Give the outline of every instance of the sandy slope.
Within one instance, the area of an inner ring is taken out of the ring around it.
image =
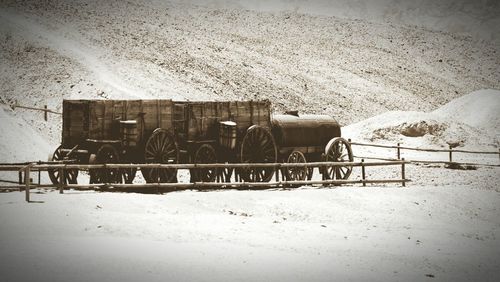
[[[9,113],[11,109],[0,107],[0,132],[3,132],[0,136],[0,142],[1,162],[24,162],[36,160],[46,160],[49,152],[53,149],[48,143],[23,120],[18,118],[12,117]]]
[[[495,151],[500,143],[500,115],[498,111],[500,107],[500,90],[479,90],[456,99],[430,113],[420,112],[391,111],[368,119],[343,128],[343,134],[353,140],[366,141],[374,141],[380,143],[389,142],[394,144],[399,142],[407,146],[428,147],[446,147],[450,144],[475,150]]]
[[[76,77],[84,80],[73,88],[57,89],[58,95],[74,95],[80,91],[82,95],[94,97],[96,91],[105,90],[104,97],[120,96],[122,91],[105,85],[110,72],[116,84],[150,96],[173,97],[181,96],[192,99],[241,99],[268,98],[272,100],[277,110],[294,109],[311,112],[332,114],[345,124],[390,110],[432,110],[454,98],[480,88],[498,88],[498,68],[499,58],[495,45],[448,33],[430,31],[415,27],[409,27],[296,13],[266,13],[218,8],[206,8],[165,1],[73,1],[69,6],[64,0],[41,4],[36,1],[25,1],[21,4],[5,1],[2,22],[24,22],[20,25],[30,30],[25,22],[35,22],[37,27],[35,33],[49,41],[51,35],[57,35],[55,52],[75,63],[79,67],[94,74],[90,77],[76,73]],[[38,38],[4,28],[3,36],[9,38],[3,48],[4,55],[28,45],[32,51],[43,55],[46,51],[39,48]],[[23,85],[28,82],[24,79],[16,79],[16,83],[8,82],[9,74],[2,74],[2,81],[11,87],[5,97],[23,96]],[[31,71],[18,56],[7,57],[7,62],[17,75],[23,74],[29,77]],[[91,53],[91,59],[87,60],[88,54],[70,54],[64,51],[64,43],[82,46],[76,49]],[[30,86],[39,89],[43,86],[51,87],[35,80]],[[92,87],[80,87],[86,83],[96,84],[98,88],[91,92]],[[41,77],[53,74],[37,71]],[[73,67],[69,66],[66,72],[73,73]]]
[[[270,12],[276,12],[285,11],[337,17],[342,18],[367,20],[372,22],[385,23],[389,22],[400,25],[413,25],[432,30],[464,34],[480,39],[484,39],[500,43],[500,32],[497,28],[500,24],[500,4],[496,1],[443,0],[438,1],[430,0],[322,0],[303,0],[299,1],[289,0],[256,0],[252,1],[238,0],[177,0],[177,2],[187,2],[210,7],[225,7]]]

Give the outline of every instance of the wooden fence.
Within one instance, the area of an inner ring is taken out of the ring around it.
[[[395,161],[405,159],[401,157],[401,152],[405,150],[427,152],[435,152],[448,153],[448,161],[415,160],[406,159],[407,162],[412,163],[440,164],[448,164],[452,163],[460,165],[468,165],[485,166],[500,167],[500,164],[473,163],[467,162],[453,162],[453,154],[456,153],[474,154],[483,155],[498,155],[500,161],[500,148],[496,151],[477,151],[467,150],[453,149],[450,145],[449,149],[441,149],[421,148],[417,148],[401,146],[399,142],[397,145],[386,145],[365,143],[353,142],[349,139],[349,143],[352,145],[383,148],[392,149],[396,149],[396,158],[386,158],[363,156],[354,156],[355,158],[388,161]]]
[[[11,105],[12,109],[15,110],[15,108],[21,108],[26,109],[39,111],[43,111],[44,113],[44,120],[47,121],[48,119],[48,113],[56,114],[58,115],[62,115],[62,113],[49,109],[48,108],[45,104],[43,108],[34,107],[19,105],[17,99],[14,104]]]
[[[57,188],[61,194],[65,189],[84,190],[117,190],[122,191],[139,189],[144,188],[156,188],[156,192],[160,193],[188,189],[242,189],[277,188],[296,187],[302,185],[324,185],[361,184],[364,186],[371,183],[399,183],[404,187],[410,180],[406,179],[405,168],[407,162],[403,160],[386,162],[362,162],[325,162],[303,163],[269,163],[243,164],[239,163],[193,164],[96,164],[90,165],[74,164],[52,163],[6,164],[0,164],[0,171],[18,171],[24,173],[20,185],[1,186],[1,189],[17,189],[25,191],[26,201],[30,202],[30,188]],[[31,178],[31,173],[36,172],[47,171],[48,169],[59,170],[60,175],[64,176],[64,171],[71,169],[85,170],[92,169],[157,168],[186,169],[215,168],[250,168],[248,167],[273,168],[275,172],[275,180],[268,182],[245,182],[240,179],[240,182],[205,182],[183,183],[153,183],[119,184],[108,183],[96,184],[64,184],[64,180],[60,185],[48,184],[33,184]],[[326,179],[324,175],[322,180],[288,181],[282,175],[282,180],[280,180],[280,172],[281,168],[296,167],[312,168],[329,167],[346,167],[344,166],[357,167],[361,167],[362,174],[361,179],[355,180],[340,180]],[[401,166],[401,179],[366,179],[366,167],[374,167],[377,166]]]

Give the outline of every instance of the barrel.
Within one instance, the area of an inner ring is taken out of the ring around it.
[[[326,115],[300,115],[297,113],[292,114],[280,115],[274,115],[272,118],[272,132],[276,142],[278,149],[287,148],[300,148],[302,151],[309,152],[324,150],[324,148],[331,139],[335,137],[340,137],[341,133],[341,129],[339,124],[333,117]]]
[[[126,146],[132,147],[137,145],[138,138],[137,125],[137,121],[135,120],[127,120],[123,121],[120,121],[120,130],[122,138],[122,140]]]
[[[229,149],[235,149],[236,145],[237,131],[237,125],[235,122],[231,121],[221,121],[223,122],[219,122],[219,144],[223,147]]]

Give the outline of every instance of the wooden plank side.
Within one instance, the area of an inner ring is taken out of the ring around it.
[[[105,113],[104,120],[104,128],[103,133],[104,139],[109,140],[116,140],[120,139],[119,122],[119,121],[116,117],[115,112],[115,108],[114,106],[116,102],[116,100],[103,100]]]
[[[164,99],[160,100],[160,119],[161,123],[159,127],[170,130],[173,132],[173,104],[172,100],[169,100]]]
[[[195,102],[191,102],[187,104],[188,118],[187,125],[188,123],[187,135],[187,139],[190,140],[198,140],[201,130],[201,118],[203,113],[203,109],[201,103]]]
[[[139,136],[139,138],[138,142],[144,142],[144,140],[141,140],[141,133],[143,129],[143,125],[142,118],[143,108],[142,106],[143,100],[124,100],[123,102],[123,106],[124,108],[122,116],[123,120],[135,120],[137,123],[137,132]]]
[[[80,143],[87,138],[88,132],[88,101],[84,100],[63,100],[63,117],[62,140],[63,147],[68,148]]]
[[[220,114],[218,111],[218,102],[210,102],[204,105],[205,116],[202,125],[202,137],[206,140],[214,140],[218,138],[218,123],[220,120]]]
[[[102,135],[102,120],[104,116],[104,109],[100,103],[99,104],[97,100],[89,100],[89,138],[92,139],[101,139]]]

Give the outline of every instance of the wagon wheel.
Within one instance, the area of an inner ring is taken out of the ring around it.
[[[136,175],[137,169],[138,168],[124,168],[120,170],[121,172],[121,176],[124,183],[128,184],[132,184],[133,181]]]
[[[178,147],[174,137],[169,131],[163,129],[157,128],[149,138],[145,147],[145,159],[146,163],[173,164],[178,163],[179,155]],[[145,179],[148,183],[161,182],[171,182],[176,181],[177,169],[169,168],[141,168],[141,171]]]
[[[301,181],[305,180],[308,176],[309,172],[309,168],[307,167],[287,167],[285,172],[286,174],[287,180],[297,181]],[[306,163],[306,159],[303,153],[299,151],[293,151],[289,156],[287,162],[290,163]]]
[[[325,149],[326,162],[353,162],[353,156],[351,147],[348,141],[341,137],[337,137],[330,140]],[[326,173],[326,179],[333,179],[346,180],[350,175],[352,171],[352,166],[335,166],[333,167],[326,167],[324,173]]]
[[[266,129],[257,125],[253,125],[248,130],[242,141],[241,148],[241,163],[275,163],[277,159],[277,150],[274,139],[270,132]],[[274,173],[274,168],[270,167],[254,167],[252,168],[245,168],[240,170],[240,174],[242,179],[247,182],[266,182],[270,181]]]
[[[215,149],[210,144],[205,144],[200,146],[196,152],[193,160],[195,164],[213,164],[217,162],[217,157]],[[192,181],[213,182],[216,180],[217,172],[217,168],[200,168],[192,170]]]
[[[98,169],[89,169],[90,179],[90,183],[121,183],[122,177],[120,169],[114,168],[102,168]],[[95,155],[90,155],[89,163],[94,164],[115,164],[119,163],[119,156],[117,150],[113,146],[108,144],[103,144],[99,149]]]
[[[64,170],[65,178],[64,176],[65,182],[65,184],[77,184],[78,169],[68,169]],[[67,159],[65,155],[62,151],[62,145],[60,145],[49,158],[49,161],[62,161]],[[61,179],[60,177],[59,170],[57,169],[48,169],[49,178],[54,185],[57,185],[61,183]]]

